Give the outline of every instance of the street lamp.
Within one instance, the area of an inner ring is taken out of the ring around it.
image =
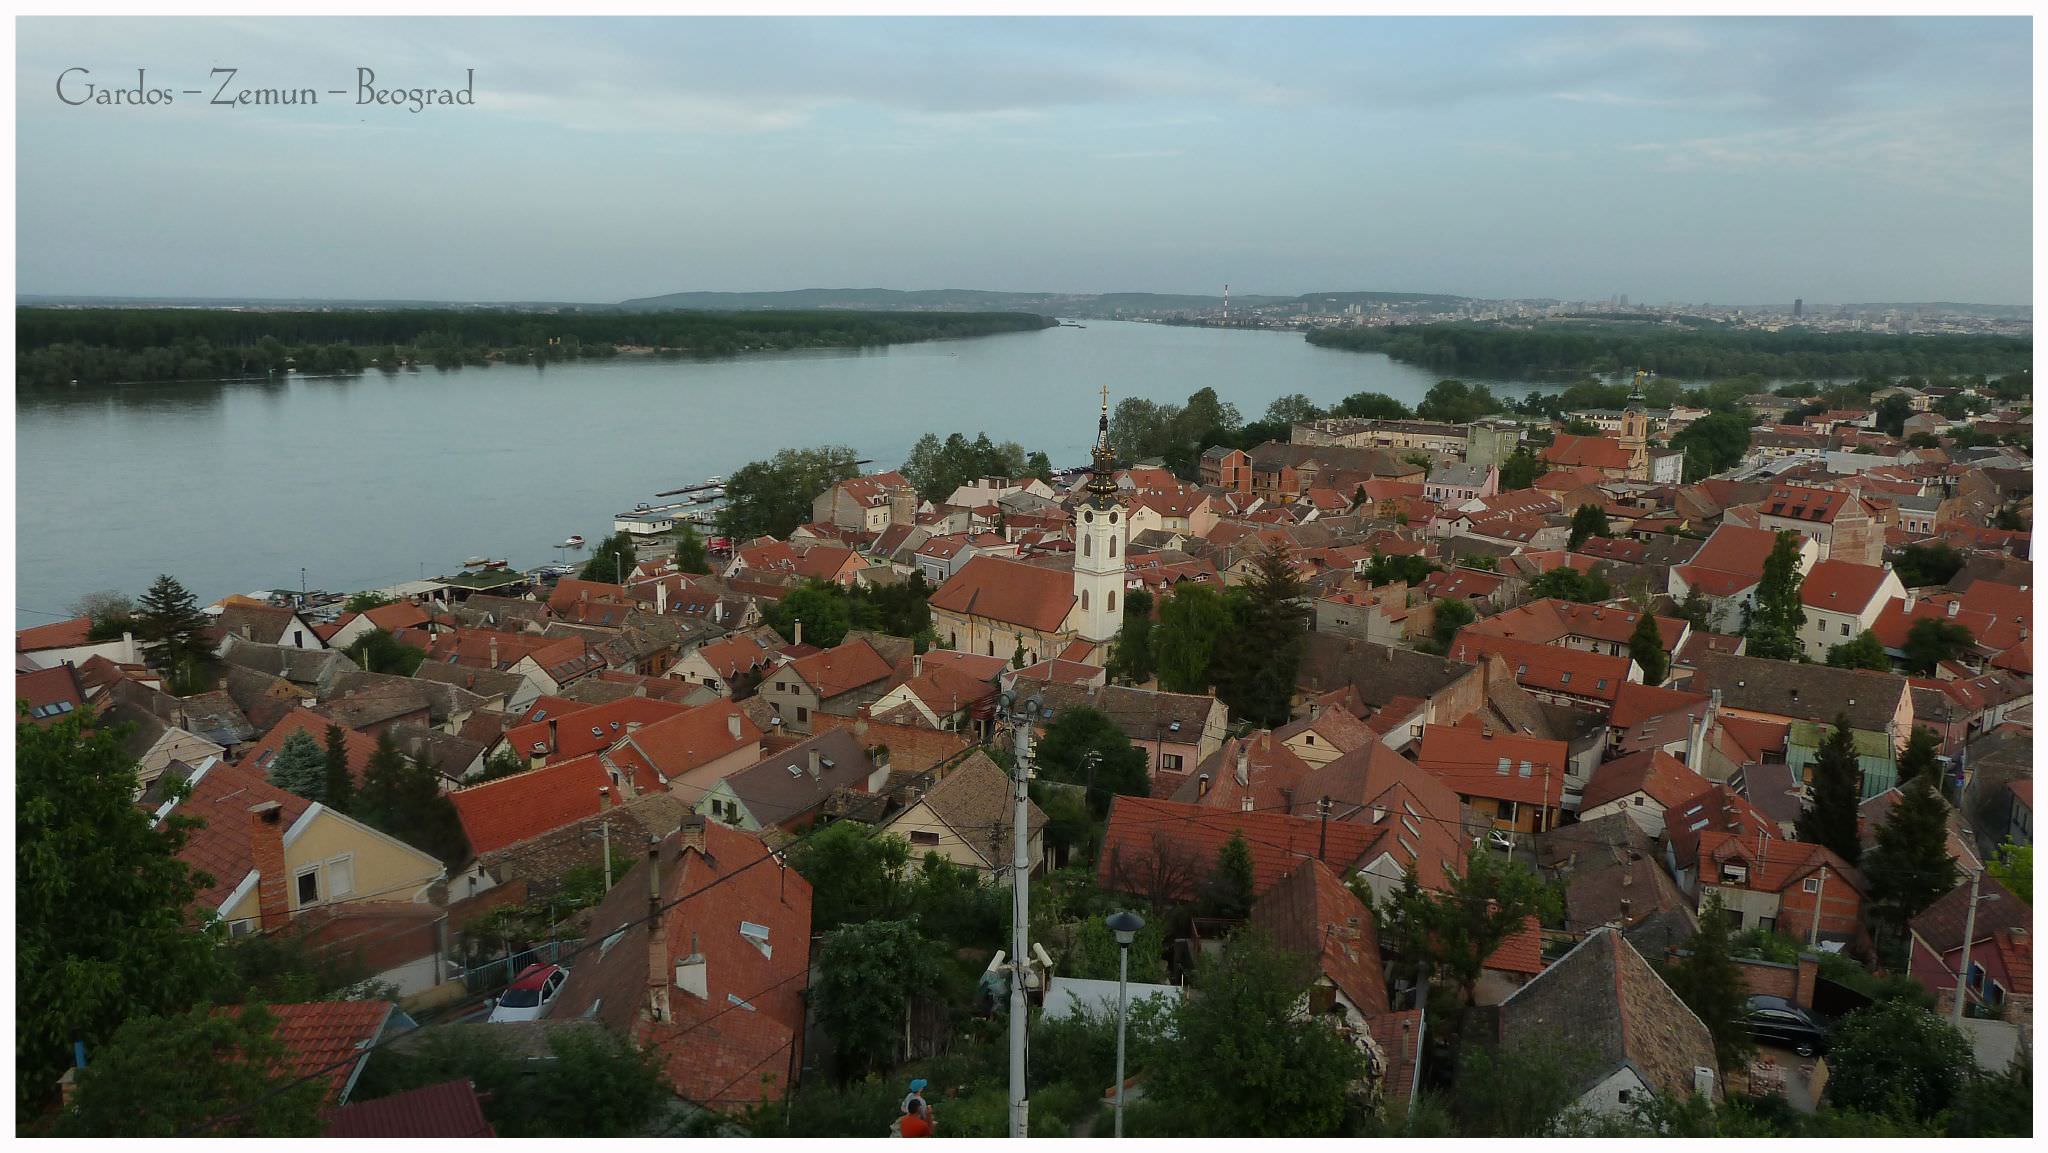
[[[1132,911],[1121,911],[1107,917],[1106,924],[1114,934],[1119,947],[1119,999],[1114,1137],[1120,1138],[1123,1134],[1123,1118],[1125,1099],[1125,1041],[1127,1014],[1127,997],[1126,990],[1129,949],[1137,934],[1145,925],[1144,919]]]

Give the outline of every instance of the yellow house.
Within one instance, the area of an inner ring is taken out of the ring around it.
[[[1012,866],[1014,815],[1014,790],[1009,776],[985,754],[977,751],[951,771],[913,804],[880,827],[882,832],[908,840],[914,861],[934,851],[947,860],[1000,881],[1006,879]],[[1043,858],[1043,830],[1047,817],[1033,804],[1026,803],[1030,841],[1027,854],[1035,872]]]
[[[165,803],[155,811],[158,821],[173,812],[205,822],[193,830],[179,856],[208,879],[198,904],[227,923],[231,936],[272,930],[312,908],[355,902],[429,903],[432,888],[447,875],[442,861],[326,806],[273,786],[261,773],[225,764],[213,757],[198,767],[189,779],[193,791],[185,800]]]

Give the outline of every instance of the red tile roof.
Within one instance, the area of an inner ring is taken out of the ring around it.
[[[1566,743],[1496,731],[1489,737],[1481,725],[1448,726],[1432,724],[1425,727],[1416,763],[1463,797],[1482,797],[1554,808],[1561,807],[1568,753]]]
[[[369,1054],[369,1048],[381,1035],[396,1006],[386,1000],[327,1001],[264,1006],[277,1021],[277,1036],[285,1049],[284,1069],[295,1079],[317,1077],[328,1085],[327,1103],[342,1102]],[[240,1006],[220,1010],[230,1014],[240,1014]]]
[[[46,649],[75,647],[90,644],[91,618],[82,616],[73,619],[17,630],[17,652],[28,652]]]
[[[1750,578],[1752,582],[1761,577],[1763,565],[1776,543],[1776,532],[1725,523],[1715,530],[1685,567],[1691,569],[1703,569]]]
[[[757,745],[763,737],[762,729],[734,702],[720,699],[645,726],[627,738],[627,744],[639,752],[647,765],[669,781],[747,746]],[[734,738],[730,721],[737,716],[739,735]]]
[[[976,616],[1047,633],[1057,632],[1065,622],[1075,602],[1072,573],[1062,569],[1052,569],[996,557],[980,556],[973,558],[929,597],[930,607],[969,616]]]
[[[1367,856],[1386,829],[1382,826],[1352,821],[1322,821],[1274,812],[1243,812],[1123,795],[1114,798],[1098,866],[1098,883],[1107,891],[1145,893],[1156,887],[1174,899],[1189,899],[1209,874],[1224,843],[1241,831],[1254,861],[1254,892],[1261,895],[1303,862],[1317,856],[1320,836],[1328,836],[1322,859],[1345,871]]]
[[[1852,500],[1851,494],[1835,489],[1800,486],[1776,486],[1760,504],[1760,510],[1764,515],[1813,523],[1833,523]]]
[[[597,755],[591,755],[449,792],[474,855],[480,856],[542,835],[598,814],[603,808],[599,789],[613,786],[611,775]]]
[[[1513,638],[1545,645],[1557,645],[1568,637],[1576,636],[1627,646],[1642,614],[1612,605],[1584,604],[1548,598],[1527,603],[1473,623],[1464,630],[1472,634]],[[1670,617],[1654,617],[1664,649],[1674,649],[1687,626],[1682,619]]]
[[[1390,1011],[1372,914],[1323,861],[1311,859],[1298,865],[1261,897],[1251,909],[1250,924],[1265,931],[1282,948],[1317,960],[1319,972],[1330,979],[1360,1013],[1371,1016]]]
[[[459,1079],[348,1105],[329,1113],[321,1136],[331,1138],[465,1139],[496,1136],[495,1130],[483,1114],[481,1101],[471,1080]]]
[[[1609,726],[1620,729],[1631,728],[1648,717],[1710,703],[1709,694],[1685,692],[1671,688],[1631,682],[1621,687],[1609,716]]]
[[[518,726],[506,734],[507,745],[522,759],[543,755],[550,762],[569,760],[606,749],[626,736],[634,724],[645,725],[685,712],[684,706],[672,702],[643,697],[626,697],[609,703],[579,710],[569,715]]]
[[[1543,451],[1541,459],[1549,464],[1567,467],[1589,467],[1597,469],[1626,469],[1630,463],[1630,455],[1618,441],[1604,437],[1558,434]]]
[[[845,641],[837,647],[791,662],[786,671],[801,678],[816,691],[821,702],[890,677],[895,670],[864,638]]]
[[[1450,655],[1453,660],[1477,664],[1487,655],[1497,654],[1507,662],[1523,687],[1613,703],[1628,677],[1631,659],[1476,633],[1467,625],[1454,639]]]
[[[1801,587],[1801,600],[1808,607],[1838,612],[1859,614],[1866,609],[1885,583],[1890,570],[1880,567],[1830,559],[1817,562],[1805,577]]]
[[[1711,784],[1691,798],[1667,809],[1665,816],[1666,835],[1671,844],[1676,865],[1680,868],[1690,867],[1696,862],[1703,837],[1717,833],[1730,833],[1752,839],[1761,832],[1776,833],[1776,825],[1745,798],[1726,785]]]
[[[1597,765],[1585,788],[1581,800],[1581,812],[1642,792],[1668,810],[1698,794],[1708,782],[1673,756],[1660,750],[1646,750]]]
[[[205,826],[192,829],[178,857],[213,880],[196,897],[207,910],[216,910],[256,868],[250,830],[250,807],[273,800],[280,805],[280,836],[312,806],[310,801],[270,784],[264,774],[216,762],[196,777],[191,794],[174,808],[173,813],[203,821]]]
[[[1533,975],[1541,973],[1546,968],[1541,953],[1540,921],[1534,915],[1525,919],[1522,928],[1508,937],[1483,965],[1485,969],[1518,974]]]
[[[331,719],[304,708],[296,708],[281,718],[275,726],[241,754],[236,764],[267,775],[271,761],[281,749],[285,740],[295,732],[306,732],[324,751],[329,727],[335,724]],[[343,727],[343,743],[349,771],[358,787],[362,784],[371,758],[376,751],[377,737]]]
[[[395,633],[401,629],[425,626],[431,619],[430,615],[418,605],[408,601],[400,601],[370,609],[364,614],[376,628],[388,633]]]
[[[69,664],[60,664],[52,668],[16,673],[16,702],[27,704],[32,711],[62,709],[40,716],[32,716],[32,723],[45,727],[57,723],[72,713],[84,708],[85,702],[79,679],[73,666]]]

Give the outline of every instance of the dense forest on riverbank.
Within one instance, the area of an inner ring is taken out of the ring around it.
[[[1601,374],[1638,368],[1685,379],[1714,379],[1745,375],[1798,379],[1917,375],[2004,374],[2025,370],[2031,363],[2031,337],[1837,332],[1594,325],[1557,325],[1525,330],[1474,324],[1318,329],[1307,334],[1312,345],[1378,353],[1438,371],[1474,377],[1522,377],[1546,374]]]
[[[1056,323],[1051,318],[1027,313],[881,313],[828,310],[746,313],[592,311],[556,314],[479,310],[236,311],[196,309],[83,309],[17,308],[17,385],[21,388],[265,376],[288,369],[314,373],[397,371],[406,364],[447,368],[496,363],[533,363],[614,356],[628,349],[648,349],[671,356],[726,356],[751,351],[884,345],[1042,329]]]

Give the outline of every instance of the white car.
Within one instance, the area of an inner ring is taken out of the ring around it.
[[[544,1017],[566,981],[567,971],[554,964],[536,963],[523,970],[501,996],[493,1000],[488,1023],[537,1020]]]
[[[1488,842],[1491,847],[1505,851],[1513,851],[1514,843],[1512,832],[1496,828],[1489,830],[1487,838]]]

